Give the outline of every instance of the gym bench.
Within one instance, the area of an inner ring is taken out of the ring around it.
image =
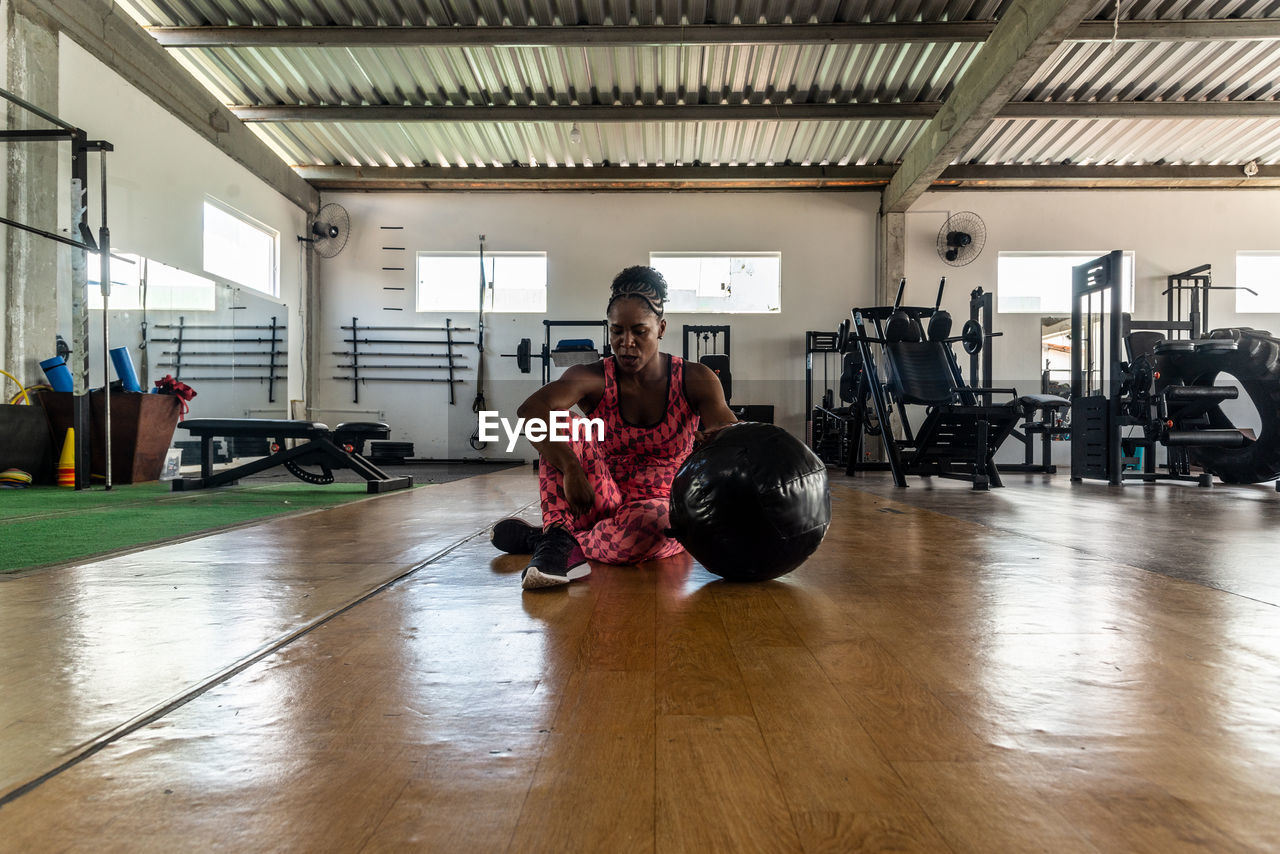
[[[201,418],[187,420],[178,425],[201,439],[201,472],[199,478],[180,478],[173,481],[172,491],[186,491],[232,484],[242,478],[281,465],[301,480],[316,484],[334,483],[333,469],[351,469],[367,481],[367,493],[379,493],[412,486],[412,476],[391,477],[362,456],[365,441],[372,439],[387,439],[390,434],[388,424],[376,422],[353,422],[340,424],[333,432],[324,423],[296,420]],[[270,455],[214,473],[212,440],[217,437],[228,438],[236,437],[264,439],[270,441]],[[282,447],[285,439],[305,440],[291,448]],[[319,466],[319,473],[303,469],[304,465]]]

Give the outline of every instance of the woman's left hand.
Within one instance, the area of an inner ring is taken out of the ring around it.
[[[731,423],[722,424],[701,430],[694,431],[694,448],[698,448],[711,441],[722,431],[727,428],[734,426],[738,422],[729,422]]]

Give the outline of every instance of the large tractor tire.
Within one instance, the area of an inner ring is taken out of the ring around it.
[[[1203,351],[1169,354],[1160,357],[1158,367],[1162,375],[1160,384],[1213,385],[1219,374],[1228,372],[1238,380],[1242,391],[1248,395],[1260,415],[1261,427],[1256,437],[1238,448],[1188,447],[1189,460],[1227,483],[1260,483],[1280,478],[1280,341],[1267,333],[1245,328],[1214,329],[1205,337],[1237,341],[1237,349],[1229,351]],[[1216,404],[1207,412],[1211,429],[1238,429]]]

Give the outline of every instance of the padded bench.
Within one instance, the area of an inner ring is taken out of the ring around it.
[[[408,476],[392,477],[362,456],[365,442],[372,439],[387,439],[391,433],[387,424],[379,422],[351,422],[340,424],[332,432],[326,424],[311,421],[264,419],[197,418],[184,421],[177,425],[201,440],[201,472],[199,478],[181,478],[173,481],[172,491],[186,491],[231,484],[244,477],[281,465],[297,477],[309,483],[326,484],[334,482],[333,469],[351,469],[366,480],[368,493],[379,493],[412,486],[412,478]],[[272,451],[269,455],[214,473],[213,468],[213,439],[232,437],[268,439]],[[292,448],[282,447],[285,439],[304,440]],[[303,469],[305,465],[319,466],[319,473]]]

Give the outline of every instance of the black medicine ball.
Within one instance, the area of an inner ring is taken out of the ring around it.
[[[697,561],[717,575],[736,581],[755,581],[776,578],[796,568],[818,548],[830,523],[830,501],[826,465],[803,443],[775,425],[749,422],[726,428],[690,455],[675,476],[670,497],[670,524],[674,535]]]

